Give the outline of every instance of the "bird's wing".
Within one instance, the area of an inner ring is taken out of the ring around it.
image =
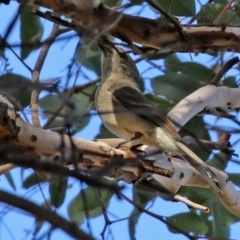
[[[115,90],[112,95],[112,100],[123,106],[124,108],[130,112],[133,112],[146,121],[147,121],[156,127],[163,127],[165,126],[168,130],[166,134],[170,134],[170,136],[179,140],[181,139],[179,135],[172,124],[164,115],[164,114],[159,111],[141,92],[131,87],[122,87],[122,88]]]

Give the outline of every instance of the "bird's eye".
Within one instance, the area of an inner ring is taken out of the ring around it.
[[[120,58],[123,60],[128,60],[128,56],[123,52],[124,53],[119,53]]]

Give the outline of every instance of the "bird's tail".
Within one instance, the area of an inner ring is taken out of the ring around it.
[[[204,162],[193,152],[184,144],[181,142],[176,141],[175,144],[187,155],[187,159],[186,160],[203,176],[211,185],[217,193],[222,193],[222,192],[219,186],[218,181],[214,172],[210,169],[208,165]]]

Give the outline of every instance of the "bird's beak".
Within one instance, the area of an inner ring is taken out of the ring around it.
[[[112,52],[111,49],[111,47],[110,46],[99,43],[98,44],[98,45],[101,50],[105,56],[109,53]]]

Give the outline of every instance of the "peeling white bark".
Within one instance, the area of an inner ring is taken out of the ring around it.
[[[179,130],[183,126],[194,116],[205,108],[208,107],[227,107],[232,109],[240,107],[240,88],[231,88],[223,86],[222,87],[218,87],[211,85],[207,85],[197,90],[179,102],[167,115],[175,125],[176,129]]]

